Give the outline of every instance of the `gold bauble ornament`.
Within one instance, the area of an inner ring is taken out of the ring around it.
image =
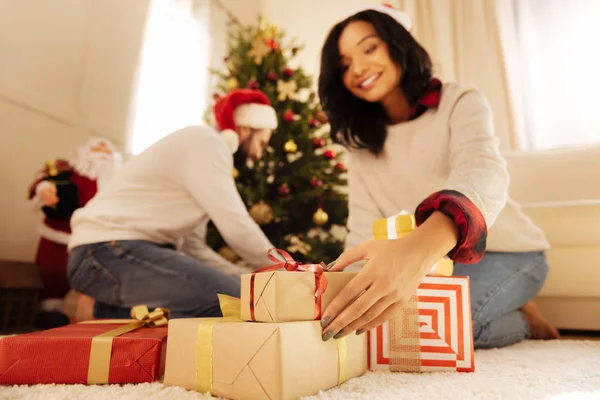
[[[239,87],[239,82],[237,78],[233,77],[232,77],[228,79],[226,83],[228,89],[231,90],[235,89]]]
[[[313,222],[317,225],[323,225],[327,223],[328,219],[328,214],[321,208],[319,208],[313,215]]]
[[[239,256],[236,254],[234,250],[227,246],[225,246],[220,249],[219,250],[219,255],[225,259],[233,263],[235,263],[240,260]]]
[[[298,147],[294,140],[293,139],[289,139],[284,145],[284,150],[288,153],[294,153],[297,151]]]
[[[263,201],[260,201],[252,206],[249,211],[249,213],[253,220],[259,225],[264,225],[268,224],[272,221],[274,217],[272,208],[267,204]]]
[[[238,172],[237,168],[233,167],[232,174],[233,178],[236,179],[239,177],[239,170]]]

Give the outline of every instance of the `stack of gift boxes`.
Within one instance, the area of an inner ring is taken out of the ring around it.
[[[406,372],[443,371],[473,372],[474,368],[468,277],[452,277],[452,261],[440,260],[421,284],[409,303],[393,319],[363,335],[352,334],[336,340],[322,341],[320,320],[322,312],[336,295],[357,274],[349,272],[324,272],[324,264],[301,264],[279,250],[269,253],[275,263],[254,273],[242,276],[240,300],[219,295],[223,318],[173,319],[167,322],[166,310],[149,311],[143,307],[134,307],[132,320],[98,320],[35,333],[0,339],[0,384],[76,383],[91,384],[114,384],[152,382],[164,377],[164,383],[225,398],[288,399],[311,395],[361,375],[369,369]],[[400,238],[414,230],[414,217],[408,213],[375,222],[374,239]]]

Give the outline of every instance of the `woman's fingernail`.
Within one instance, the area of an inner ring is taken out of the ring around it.
[[[325,341],[329,340],[333,336],[335,332],[333,330],[329,330],[322,334],[322,340]]]
[[[321,320],[321,325],[323,328],[327,326],[328,326],[331,321],[331,317],[326,317]]]
[[[336,262],[337,261],[334,261],[328,264],[327,265],[325,269],[325,271],[329,271],[331,268],[335,266]]]
[[[363,329],[359,329],[361,330],[356,331],[356,335],[360,335],[366,331]]]
[[[344,332],[345,333],[343,329],[342,330],[337,333],[337,334],[333,336],[334,339],[338,339],[344,336]]]

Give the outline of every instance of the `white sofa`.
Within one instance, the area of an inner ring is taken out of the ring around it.
[[[544,314],[560,329],[583,330],[600,330],[600,145],[545,151],[517,151],[504,153],[511,176],[511,196],[523,206],[524,210],[546,234],[553,248],[548,251],[550,270],[548,278],[536,301]]]

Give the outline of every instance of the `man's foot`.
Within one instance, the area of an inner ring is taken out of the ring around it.
[[[520,310],[528,323],[530,331],[530,338],[541,340],[560,339],[560,336],[558,332],[540,312],[536,304],[532,300],[520,309]]]

